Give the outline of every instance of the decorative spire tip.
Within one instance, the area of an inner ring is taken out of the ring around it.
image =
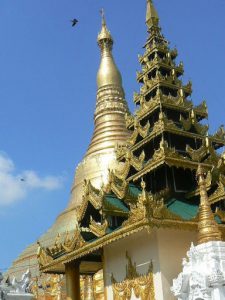
[[[153,4],[152,0],[147,0],[147,4],[146,19],[146,25],[147,25],[149,29],[154,26],[157,27],[159,24],[159,19],[158,14]]]
[[[106,22],[105,15],[103,7],[100,11],[100,12],[102,19],[102,26],[101,31],[98,36],[98,42],[100,42],[102,40],[109,40],[112,44],[113,42],[113,40],[109,30],[108,29],[106,25]]]
[[[201,164],[199,164],[198,171],[197,169],[196,175],[200,191],[200,201],[199,212],[198,233],[198,244],[206,243],[212,241],[222,241],[222,235],[219,229],[219,227],[216,221],[215,221],[213,212],[212,212],[208,197],[205,178],[206,176],[206,172],[203,168]]]

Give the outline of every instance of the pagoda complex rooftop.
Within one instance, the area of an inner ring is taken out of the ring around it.
[[[66,264],[73,261],[93,261],[101,263],[102,247],[143,230],[150,232],[162,228],[193,231],[197,232],[199,220],[199,211],[201,188],[197,182],[196,177],[199,166],[204,170],[204,185],[214,217],[223,236],[225,232],[225,155],[218,150],[223,148],[225,144],[225,131],[223,125],[213,134],[209,134],[207,102],[203,101],[196,106],[192,100],[192,82],[183,82],[184,67],[182,62],[177,62],[178,50],[169,48],[169,43],[162,33],[159,23],[159,18],[151,0],[147,0],[147,7],[146,22],[148,34],[143,54],[139,56],[140,70],[137,74],[137,80],[140,85],[140,90],[134,93],[135,113],[126,113],[126,126],[130,133],[125,145],[118,145],[116,149],[117,161],[120,168],[112,168],[108,170],[107,179],[100,187],[96,187],[91,180],[85,178],[80,205],[76,207],[77,225],[75,230],[64,235],[56,234],[54,243],[46,248],[40,242],[38,256],[40,271],[48,273],[64,273]],[[85,264],[81,264],[81,273],[85,271]]]

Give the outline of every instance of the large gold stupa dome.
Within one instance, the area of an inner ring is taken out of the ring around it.
[[[118,145],[125,144],[129,136],[129,132],[126,128],[125,121],[125,115],[129,113],[122,85],[122,77],[114,61],[112,54],[113,40],[111,34],[107,28],[104,16],[103,15],[101,31],[98,36],[98,44],[101,50],[101,61],[97,76],[97,95],[96,108],[94,116],[94,124],[95,124],[93,136],[91,142],[83,159],[78,165],[76,169],[74,181],[71,191],[71,197],[67,207],[57,218],[53,225],[39,240],[43,246],[47,246],[54,243],[55,238],[58,234],[62,235],[75,229],[77,224],[76,209],[79,205],[82,205],[82,200],[84,180],[90,180],[95,187],[100,187],[102,184],[107,182],[108,176],[108,169],[113,169],[117,166],[115,148]],[[25,271],[29,264],[33,277],[39,274],[36,255],[37,247],[36,243],[26,248],[24,252],[15,260],[12,266],[7,273],[10,275],[14,275],[18,276]]]

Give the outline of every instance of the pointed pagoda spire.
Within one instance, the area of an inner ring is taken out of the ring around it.
[[[153,26],[156,26],[156,28],[159,24],[159,19],[158,14],[153,4],[152,0],[147,0],[147,4],[146,21],[146,25],[147,25],[149,29]]]
[[[197,172],[197,178],[200,190],[200,203],[199,212],[198,233],[198,244],[207,243],[205,242],[214,241],[222,241],[222,235],[220,231],[217,223],[214,218],[214,215],[211,209],[208,199],[207,188],[206,190],[205,175],[206,175],[201,165],[199,165]]]
[[[120,73],[114,61],[112,54],[113,43],[113,39],[110,32],[107,27],[104,12],[105,11],[101,10],[102,20],[102,25],[101,32],[99,33],[97,41],[99,46],[101,50],[101,61],[99,70],[97,76],[97,83],[98,89],[104,86],[110,85],[114,85],[119,86],[122,90],[122,78]]]
[[[97,98],[95,114],[95,128],[92,140],[85,157],[90,155],[110,148],[114,149],[117,143],[124,143],[128,135],[125,123],[125,114],[129,112],[127,104],[124,98],[125,96],[122,84],[122,77],[114,61],[113,54],[112,56],[113,39],[110,32],[107,27],[104,12],[105,11],[101,10],[102,22],[102,27],[97,39],[98,44],[101,50],[101,60],[99,69],[97,75]]]
[[[103,9],[101,9],[100,14],[101,12],[102,20],[102,26],[101,31],[98,36],[98,43],[101,48],[104,43],[102,42],[106,41],[111,44],[113,44],[113,39],[110,32],[107,27],[106,23],[105,14]]]

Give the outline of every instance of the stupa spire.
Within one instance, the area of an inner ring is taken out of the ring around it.
[[[152,0],[147,0],[147,4],[146,19],[146,25],[147,25],[149,29],[153,26],[158,26],[159,24],[159,17],[157,12],[153,4]]]
[[[94,130],[92,138],[84,158],[78,166],[76,170],[76,174],[74,184],[72,188],[72,195],[69,207],[80,204],[82,201],[84,179],[89,180],[96,187],[100,188],[103,183],[107,183],[108,169],[114,169],[117,164],[115,149],[117,145],[124,145],[127,141],[130,135],[129,131],[127,130],[125,117],[129,112],[128,106],[125,98],[125,94],[122,85],[122,77],[116,65],[112,54],[113,42],[112,36],[107,26],[104,11],[101,9],[101,29],[96,40],[101,51],[101,57],[99,69],[97,75],[97,88],[96,107],[94,117]]]
[[[111,42],[109,43],[113,44],[113,39],[110,32],[107,27],[106,23],[105,14],[103,9],[101,9],[100,14],[101,12],[102,22],[102,26],[101,31],[98,36],[98,43],[100,47],[102,47],[104,43],[102,42],[104,41]]]
[[[104,11],[101,9],[102,24],[100,33],[98,35],[97,41],[101,51],[101,60],[97,76],[97,97],[95,115],[95,128],[92,140],[87,152],[86,157],[92,154],[103,151],[110,148],[114,149],[117,143],[124,143],[128,136],[128,132],[125,123],[125,114],[129,112],[127,104],[124,98],[125,96],[122,84],[122,77],[116,65],[112,54],[113,40],[111,33],[107,27]]]
[[[222,241],[222,235],[220,231],[217,223],[214,218],[214,215],[212,211],[208,200],[208,196],[206,186],[205,177],[205,173],[201,165],[199,165],[197,172],[197,178],[200,190],[200,203],[199,212],[198,233],[198,244],[207,243],[205,242],[214,241]]]
[[[110,32],[107,27],[106,22],[105,15],[103,9],[101,10],[102,22],[102,27],[97,39],[99,47],[100,47],[101,51],[101,61],[97,77],[97,85],[98,89],[104,86],[110,85],[114,85],[119,86],[122,90],[122,78],[120,73],[114,61],[112,54],[113,43],[113,39]]]

